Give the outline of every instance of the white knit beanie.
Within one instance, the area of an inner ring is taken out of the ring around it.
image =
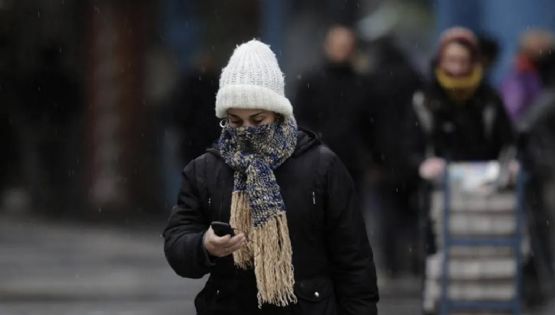
[[[293,116],[293,110],[289,101],[284,95],[284,78],[279,66],[275,55],[271,50],[269,46],[257,40],[254,39],[250,41],[242,44],[235,49],[227,65],[222,71],[219,83],[219,89],[216,98],[216,105],[215,110],[217,118],[222,118],[226,117],[226,111],[230,108],[255,109],[262,109],[278,113],[283,115],[287,118]]]

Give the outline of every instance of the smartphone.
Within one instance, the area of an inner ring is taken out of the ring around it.
[[[213,229],[215,234],[220,237],[224,236],[228,234],[233,237],[235,235],[234,232],[233,228],[227,223],[218,221],[213,221],[211,224],[212,229]]]

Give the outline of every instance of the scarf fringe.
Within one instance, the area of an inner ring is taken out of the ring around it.
[[[253,235],[253,242],[255,273],[257,281],[259,307],[264,303],[268,303],[280,306],[286,306],[290,303],[296,303],[297,300],[293,290],[294,282],[294,278],[293,267],[291,263],[292,256],[292,252],[285,213],[281,213],[266,222],[264,226],[255,228]]]
[[[265,303],[281,306],[286,306],[297,301],[294,291],[294,272],[292,264],[292,249],[285,211],[271,218],[261,226],[253,228],[251,224],[250,210],[246,193],[237,191],[232,193],[232,202],[230,224],[239,230],[245,232],[248,240],[247,245],[233,253],[235,265],[242,269],[246,269],[254,266],[258,292],[257,296],[259,309]]]
[[[232,193],[230,225],[239,231],[243,232],[248,240],[246,245],[235,251],[233,254],[235,265],[242,269],[252,268],[253,266],[252,234],[252,226],[247,194],[243,191],[236,191]]]

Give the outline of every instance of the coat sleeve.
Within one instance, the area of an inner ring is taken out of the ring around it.
[[[353,183],[346,169],[338,158],[335,156],[328,169],[327,176],[327,209],[326,222],[327,240],[332,266],[332,272],[340,315],[360,315],[377,314],[376,304],[379,299],[376,274],[372,251],[367,236],[364,221],[357,203]]]
[[[175,272],[182,277],[195,278],[200,278],[208,272],[211,265],[210,259],[202,243],[204,234],[208,227],[208,222],[202,210],[196,179],[196,161],[193,161],[187,165],[182,174],[182,183],[177,203],[173,208],[166,227],[163,234],[165,242],[164,247],[165,255],[168,262]]]

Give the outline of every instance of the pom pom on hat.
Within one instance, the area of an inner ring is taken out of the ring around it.
[[[228,108],[257,109],[263,109],[281,114],[286,117],[293,117],[293,110],[291,104],[284,94],[284,78],[275,55],[272,51],[269,46],[257,40],[254,39],[250,41],[242,44],[235,49],[227,65],[222,71],[219,83],[219,89],[216,96],[216,103],[215,110],[217,118],[225,118]]]

